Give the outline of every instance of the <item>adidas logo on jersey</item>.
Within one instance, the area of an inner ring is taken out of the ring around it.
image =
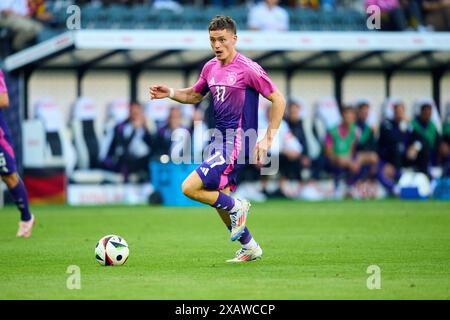
[[[205,176],[208,174],[209,170],[209,168],[207,168],[201,167],[200,169],[204,175]]]
[[[216,78],[212,77],[209,83],[209,85],[215,85],[215,79]]]

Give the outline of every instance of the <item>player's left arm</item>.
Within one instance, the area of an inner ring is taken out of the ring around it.
[[[257,143],[255,150],[255,159],[257,164],[262,164],[264,158],[267,154],[272,144],[274,138],[279,128],[285,111],[286,101],[284,97],[279,90],[276,90],[266,98],[273,103],[272,104],[270,111],[268,128],[265,135],[262,140]]]
[[[9,105],[9,100],[8,93],[6,92],[2,93],[0,93],[0,108],[7,108]]]

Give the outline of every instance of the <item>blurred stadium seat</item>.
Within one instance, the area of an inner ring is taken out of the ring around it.
[[[230,15],[237,23],[241,31],[247,29],[247,17],[249,10],[246,5],[240,5],[223,8],[212,5],[202,6],[185,4],[180,12],[165,8],[159,9],[143,4],[137,4],[130,6],[115,4],[104,6],[87,4],[81,7],[81,18],[82,28],[91,29],[183,29],[192,29],[196,30],[205,29],[211,18],[219,14]],[[323,31],[327,30],[342,31],[351,31],[366,30],[366,15],[353,9],[339,8],[333,11],[325,10],[316,10],[305,8],[294,8],[286,7],[290,20],[290,30],[299,31]],[[65,28],[67,15],[65,7],[55,7],[49,6],[49,10],[54,16],[54,29],[61,31]]]
[[[76,150],[78,156],[77,161],[77,169],[90,169],[98,167],[98,162],[100,139],[102,131],[97,116],[98,112],[95,103],[91,98],[85,97],[80,97],[75,102],[72,109],[72,116],[70,122],[70,126],[72,131],[73,139]]]
[[[225,9],[223,13],[232,17],[236,22],[238,26],[238,28],[243,29],[247,29],[247,22],[248,8],[245,6],[236,6]]]
[[[200,29],[204,28],[207,24],[206,20],[208,15],[205,11],[199,10],[199,8],[195,6],[184,6],[182,15],[180,21],[181,26],[179,26],[183,29]]]
[[[128,99],[124,98],[118,98],[107,105],[107,111],[104,128],[104,134],[103,138],[100,143],[100,149],[99,158],[101,162],[106,157],[108,150],[113,138],[115,126],[121,122],[127,119],[129,113],[128,104]]]
[[[45,97],[36,102],[34,109],[35,111],[35,118],[39,119],[43,123],[46,134],[46,161],[48,166],[61,166],[65,168],[67,174],[70,175],[75,167],[76,155],[74,148],[71,143],[68,131],[65,125],[64,117],[60,107],[54,102],[52,98]]]

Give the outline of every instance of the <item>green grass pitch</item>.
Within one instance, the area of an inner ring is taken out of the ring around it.
[[[15,234],[19,215],[13,206],[0,210],[0,299],[450,299],[450,202],[353,201],[308,203],[279,200],[252,206],[248,225],[264,250],[263,260],[243,264],[228,264],[224,261],[232,257],[239,245],[230,241],[225,227],[211,208],[176,208],[136,206],[107,206],[75,208],[64,206],[34,206],[37,222],[31,239],[16,239]],[[102,267],[94,259],[94,247],[98,238],[111,233],[121,235],[129,242],[130,256],[125,266],[118,267]],[[81,271],[81,290],[69,290],[66,286],[68,265],[78,265]],[[366,285],[369,265],[378,265],[381,270],[381,290],[369,290]]]

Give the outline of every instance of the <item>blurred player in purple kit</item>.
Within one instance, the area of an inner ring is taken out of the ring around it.
[[[236,25],[232,18],[223,16],[215,16],[208,26],[211,48],[216,56],[205,64],[198,80],[192,87],[181,89],[170,88],[165,85],[153,85],[150,89],[150,99],[170,98],[181,103],[197,104],[211,91],[213,100],[216,128],[221,134],[221,138],[214,137],[210,145],[211,157],[205,161],[185,179],[182,185],[183,193],[191,199],[207,204],[215,208],[231,233],[231,241],[239,240],[241,248],[229,262],[251,261],[261,257],[262,250],[245,225],[251,204],[246,199],[235,199],[228,194],[235,189],[238,172],[253,158],[256,164],[262,165],[281,122],[286,104],[285,99],[262,68],[257,63],[237,52],[235,47],[237,42]],[[265,136],[258,142],[246,143],[244,135],[248,130],[258,130],[258,107],[259,93],[272,102],[271,116]],[[227,134],[230,130],[236,133],[231,137]],[[244,158],[244,163],[237,160]]]
[[[27,238],[31,236],[32,228],[35,222],[35,217],[29,212],[28,196],[23,182],[16,171],[16,165],[15,158],[12,146],[12,141],[9,129],[3,117],[3,113],[2,109],[9,106],[9,99],[3,72],[0,69],[0,174],[2,181],[6,184],[9,191],[21,214],[21,220],[19,223],[19,228],[17,234],[18,237],[23,237]]]

